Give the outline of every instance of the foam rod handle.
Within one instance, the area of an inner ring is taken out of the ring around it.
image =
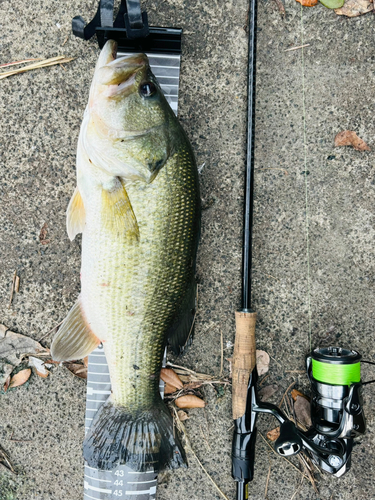
[[[233,419],[241,418],[244,415],[246,408],[247,391],[248,387],[249,377],[256,364],[256,353],[255,332],[256,318],[257,314],[254,312],[242,312],[238,311],[235,313],[236,323],[236,333],[233,358],[232,361],[232,407]]]

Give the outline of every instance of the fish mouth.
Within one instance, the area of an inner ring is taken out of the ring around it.
[[[133,84],[136,76],[141,70],[146,71],[149,67],[148,57],[142,53],[136,54],[127,55],[111,60],[101,67],[97,68],[95,76],[99,84],[107,86],[118,86],[124,88],[124,86]]]

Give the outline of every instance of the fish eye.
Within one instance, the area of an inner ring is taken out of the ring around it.
[[[155,94],[157,89],[156,88],[155,84],[152,82],[143,82],[139,87],[139,92],[142,97],[147,97],[145,98],[151,97]]]

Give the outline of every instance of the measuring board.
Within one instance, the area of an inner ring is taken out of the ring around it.
[[[84,483],[84,500],[116,500],[120,498],[124,500],[155,500],[157,484],[157,474],[153,469],[146,472],[136,472],[126,466],[119,466],[111,471],[100,470],[90,467],[85,462]],[[98,409],[107,399],[111,392],[110,376],[103,347],[101,344],[89,357],[88,368],[85,425],[85,432],[87,432]],[[161,54],[149,53],[148,55],[151,68],[159,83],[173,111],[177,114],[180,66],[180,54]],[[159,388],[163,398],[164,392],[164,385],[161,381]],[[119,52],[117,58],[129,54],[124,52]]]

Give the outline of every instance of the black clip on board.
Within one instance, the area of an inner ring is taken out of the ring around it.
[[[87,24],[81,16],[76,16],[72,21],[73,34],[87,41],[96,34],[101,49],[109,38],[118,42],[118,57],[131,53],[147,53],[152,71],[157,78],[166,98],[177,115],[182,30],[177,28],[165,28],[148,26],[147,12],[142,12],[139,0],[121,0],[121,4],[116,17],[114,17],[114,0],[100,0],[98,9],[92,21]],[[111,471],[105,471],[93,468],[85,464],[84,481],[84,500],[155,500],[157,484],[157,474],[153,469],[143,472],[136,472],[126,466],[122,465]],[[86,433],[98,409],[106,400],[111,392],[111,387],[108,367],[103,347],[99,346],[89,357],[87,387],[85,429]],[[164,386],[161,381],[159,388],[163,397]]]

